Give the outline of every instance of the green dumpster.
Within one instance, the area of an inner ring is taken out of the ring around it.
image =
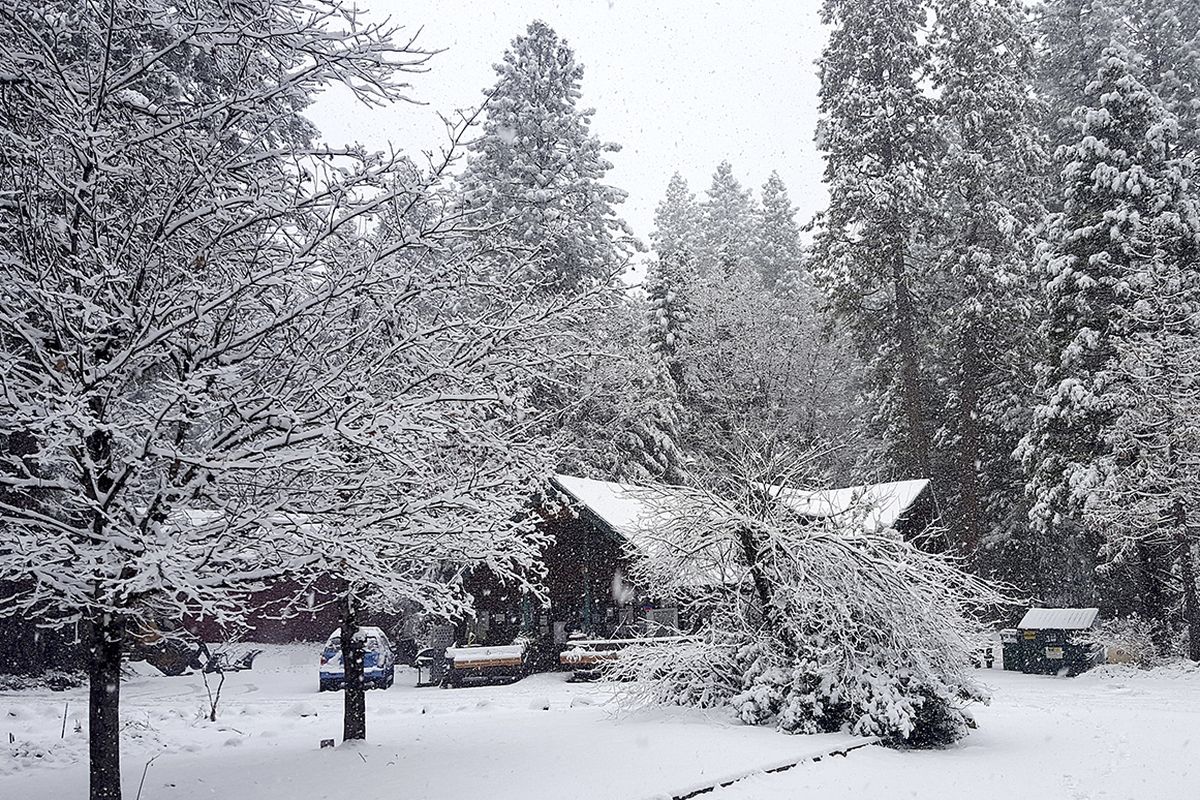
[[[1002,648],[1003,669],[1014,671],[1023,671],[1025,661],[1022,641],[1018,629],[1002,629],[1000,633]]]

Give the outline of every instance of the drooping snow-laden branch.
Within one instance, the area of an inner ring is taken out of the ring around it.
[[[871,528],[868,511],[824,519],[804,518],[775,503],[748,504],[700,490],[672,490],[657,497],[658,515],[640,536],[643,551],[633,575],[655,595],[680,606],[682,618],[696,620],[690,642],[677,648],[648,643],[624,653],[614,668],[619,675],[644,679],[629,690],[632,701],[710,706],[731,705],[746,722],[775,724],[787,730],[805,732],[835,730],[844,725],[858,733],[914,742],[956,739],[970,721],[964,705],[986,695],[972,675],[972,659],[987,643],[987,614],[1010,601],[1003,589],[970,575],[951,558],[925,553],[892,531]],[[757,494],[748,483],[745,497]]]

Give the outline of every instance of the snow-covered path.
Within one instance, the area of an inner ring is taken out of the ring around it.
[[[129,799],[135,796],[145,760],[161,752],[147,774],[142,800],[386,797],[445,799],[568,798],[637,800],[672,793],[757,767],[836,748],[850,737],[791,737],[735,724],[723,715],[675,710],[618,716],[607,704],[609,687],[566,684],[562,675],[537,675],[512,685],[449,690],[412,688],[412,673],[399,673],[393,689],[368,693],[369,741],[361,746],[319,750],[321,738],[340,738],[340,695],[316,693],[315,647],[270,648],[251,672],[231,675],[225,686],[218,723],[203,722],[204,688],[197,676],[170,678],[146,674],[125,683],[125,782]],[[1068,680],[989,672],[997,697],[992,707],[979,709],[980,729],[959,746],[942,752],[897,752],[871,747],[774,775],[750,778],[708,796],[718,800],[749,798],[1014,798],[1195,798],[1200,769],[1190,763],[1200,739],[1200,671],[1147,674],[1105,672]],[[74,732],[75,720],[87,725],[84,692],[0,692],[0,798],[76,798],[86,794],[86,737]],[[60,739],[64,702],[69,702],[66,739]]]

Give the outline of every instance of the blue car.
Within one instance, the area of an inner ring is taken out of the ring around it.
[[[394,652],[388,637],[379,627],[361,627],[358,632],[364,639],[364,663],[363,672],[364,688],[378,688],[385,689],[394,684],[395,667]],[[345,679],[341,646],[341,631],[337,628],[329,638],[321,655],[320,670],[319,691],[338,690],[343,688]]]

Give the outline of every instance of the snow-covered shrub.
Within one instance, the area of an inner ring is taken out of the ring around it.
[[[1105,620],[1099,628],[1083,632],[1074,638],[1081,643],[1099,645],[1105,649],[1107,660],[1112,663],[1131,663],[1143,669],[1150,669],[1164,661],[1158,642],[1160,637],[1157,623],[1134,614],[1129,617]]]
[[[709,707],[727,704],[746,724],[771,724],[787,732],[810,733],[844,730],[906,746],[935,746],[958,740],[974,724],[965,706],[988,698],[973,676],[972,657],[989,639],[979,611],[1005,599],[994,587],[962,571],[950,558],[923,552],[890,531],[874,531],[859,521],[814,521],[777,511],[752,516],[710,495],[674,493],[649,537],[654,541],[636,577],[660,597],[670,598],[703,623],[681,644],[644,643],[625,650],[611,668],[614,677],[633,681],[625,691],[629,701]]]
[[[86,674],[78,671],[48,670],[39,675],[0,674],[0,691],[10,691],[47,688],[54,691],[63,691],[83,686],[86,682]]]

